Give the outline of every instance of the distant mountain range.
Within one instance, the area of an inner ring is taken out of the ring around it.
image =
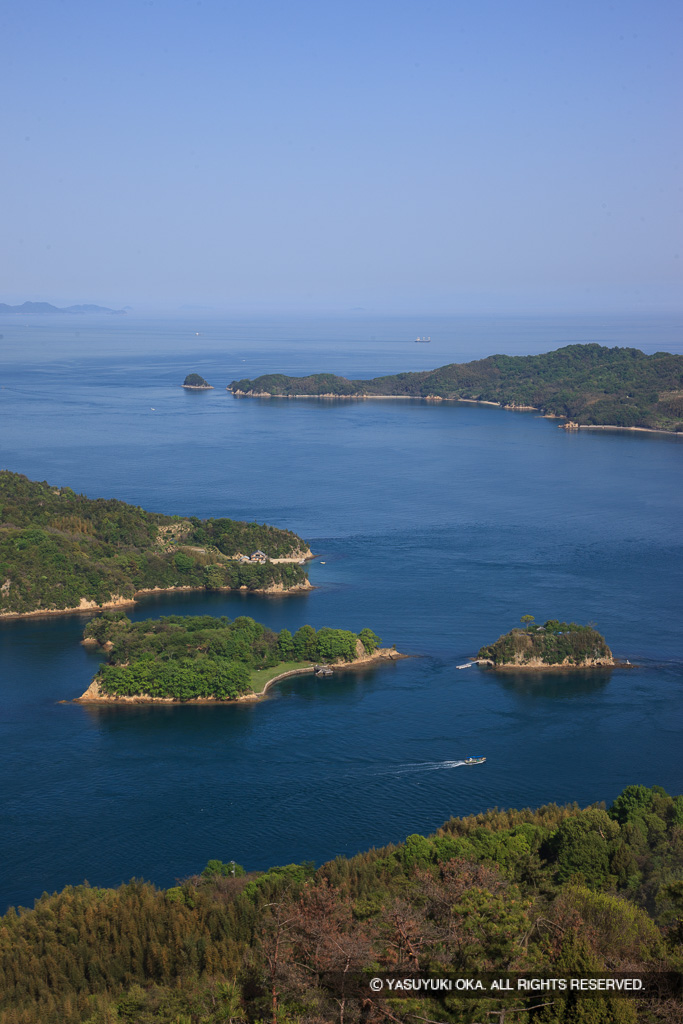
[[[24,316],[29,315],[33,316],[38,315],[102,313],[113,315],[125,315],[126,309],[117,310],[92,304],[83,304],[60,308],[46,302],[32,302],[28,301],[18,305],[10,305],[0,302],[0,315],[13,315]]]

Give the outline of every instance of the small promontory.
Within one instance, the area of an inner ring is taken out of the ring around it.
[[[336,668],[359,666],[383,660],[396,660],[402,656],[393,648],[380,648],[380,640],[371,629],[364,628],[358,635],[348,630],[302,626],[293,635],[287,628],[276,633],[245,615],[230,621],[227,617],[199,616],[172,616],[133,622],[121,612],[106,612],[89,622],[84,631],[84,643],[106,652],[107,663],[101,667],[80,701],[106,701],[158,703],[189,702],[220,702],[258,698],[273,682],[284,677],[310,673],[327,677]]]
[[[526,615],[521,618],[524,628],[514,628],[493,643],[481,648],[478,654],[478,663],[506,669],[538,669],[568,667],[610,666],[615,664],[612,653],[604,638],[593,626],[549,620],[542,625],[535,624],[533,616]]]
[[[186,377],[182,386],[187,389],[202,390],[213,389],[213,386],[208,383],[202,376],[196,373],[189,373]]]

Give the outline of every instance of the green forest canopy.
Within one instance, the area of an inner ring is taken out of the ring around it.
[[[402,373],[365,380],[352,380],[326,373],[299,378],[273,374],[232,382],[229,389],[236,393],[266,393],[276,396],[329,394],[340,396],[408,396],[418,398],[435,397],[496,402],[506,406],[531,406],[544,413],[567,418],[584,425],[634,426],[683,432],[683,356],[662,352],[646,355],[638,349],[602,346],[598,344],[574,344],[541,355],[521,356],[496,355],[463,364],[452,363],[431,371]]]
[[[481,647],[478,658],[490,660],[496,665],[522,664],[533,659],[539,659],[549,665],[560,665],[566,661],[577,666],[597,660],[612,660],[612,653],[604,638],[593,626],[549,620],[542,625],[535,624],[532,616],[523,616],[522,621],[526,621],[526,629],[515,628],[492,644]]]
[[[293,532],[262,524],[241,522],[225,518],[204,520],[152,513],[114,499],[90,499],[68,488],[30,481],[23,475],[0,470],[0,612],[20,613],[43,609],[77,608],[81,599],[104,604],[117,595],[129,599],[139,590],[183,586],[212,589],[245,587],[249,590],[278,586],[287,589],[303,584],[307,578],[303,568],[295,564],[242,565],[230,559],[261,549],[271,558],[300,557],[307,551],[307,544]]]
[[[536,810],[497,810],[449,821],[432,836],[410,835],[404,842],[321,865],[291,864],[252,874],[231,862],[228,847],[199,874],[164,891],[139,880],[111,889],[82,885],[43,895],[32,909],[11,910],[0,919],[0,1024],[201,1024],[276,1021],[287,1024],[452,1022],[458,1024],[497,1020],[498,999],[463,999],[455,993],[438,1002],[425,996],[401,1000],[350,991],[343,1001],[342,974],[424,971],[436,975],[507,971],[563,975],[681,971],[683,962],[683,796],[671,797],[659,786],[630,785],[609,808],[547,805]],[[676,1024],[683,1016],[681,999],[630,1001],[609,995],[578,1000],[553,993],[523,994],[505,999],[510,1020],[546,1024]]]
[[[286,628],[276,633],[246,615],[231,621],[226,617],[200,616],[171,616],[132,622],[121,612],[106,612],[87,623],[84,633],[85,640],[94,640],[107,650],[107,662],[95,676],[105,694],[116,696],[148,696],[190,700],[198,698],[234,699],[252,690],[250,673],[284,664],[308,665],[312,663],[350,662],[362,654],[373,654],[381,641],[369,628],[357,634],[346,630],[303,626],[292,635]]]

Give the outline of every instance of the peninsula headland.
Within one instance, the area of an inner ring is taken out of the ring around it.
[[[90,499],[68,488],[30,481],[23,475],[0,470],[0,617],[48,614],[92,610],[134,604],[136,596],[148,592],[198,589],[291,592],[311,587],[302,563],[313,556],[306,542],[294,533],[264,524],[242,522],[224,518],[204,520],[152,513],[114,499]]]
[[[495,355],[468,363],[452,363],[431,371],[402,373],[365,380],[353,380],[327,373],[297,378],[275,373],[231,382],[227,389],[238,397],[332,398],[345,399],[400,398],[478,402],[495,405],[512,410],[535,410],[548,417],[565,419],[574,427],[608,427],[683,432],[683,356],[663,352],[647,355],[635,348],[611,348],[595,344],[574,344],[541,355],[529,356]]]
[[[273,683],[285,677],[311,673],[326,677],[338,669],[403,658],[394,648],[380,648],[381,641],[372,630],[365,628],[358,635],[348,630],[303,626],[293,634],[286,628],[276,633],[246,615],[231,621],[226,617],[198,616],[172,616],[132,623],[122,612],[106,612],[89,622],[85,629],[83,643],[105,651],[108,658],[78,702],[175,703],[221,703],[260,698]]]

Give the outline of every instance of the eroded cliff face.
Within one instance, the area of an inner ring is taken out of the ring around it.
[[[486,665],[504,670],[527,669],[535,670],[540,669],[546,670],[551,669],[582,668],[604,666],[613,666],[617,663],[612,657],[606,658],[589,658],[579,663],[567,658],[561,662],[555,663],[546,662],[539,658],[532,658],[526,661],[518,658],[511,662],[503,663],[498,663],[486,658],[476,659],[476,663]]]
[[[102,692],[99,681],[95,679],[91,683],[85,692],[81,696],[80,700],[86,701],[97,700],[107,697]]]
[[[269,587],[251,592],[262,593],[287,593],[303,590],[312,589],[313,586],[308,579],[306,579],[300,583],[290,587],[286,587],[281,583],[273,584]],[[249,588],[242,586],[240,590],[245,591]]]

